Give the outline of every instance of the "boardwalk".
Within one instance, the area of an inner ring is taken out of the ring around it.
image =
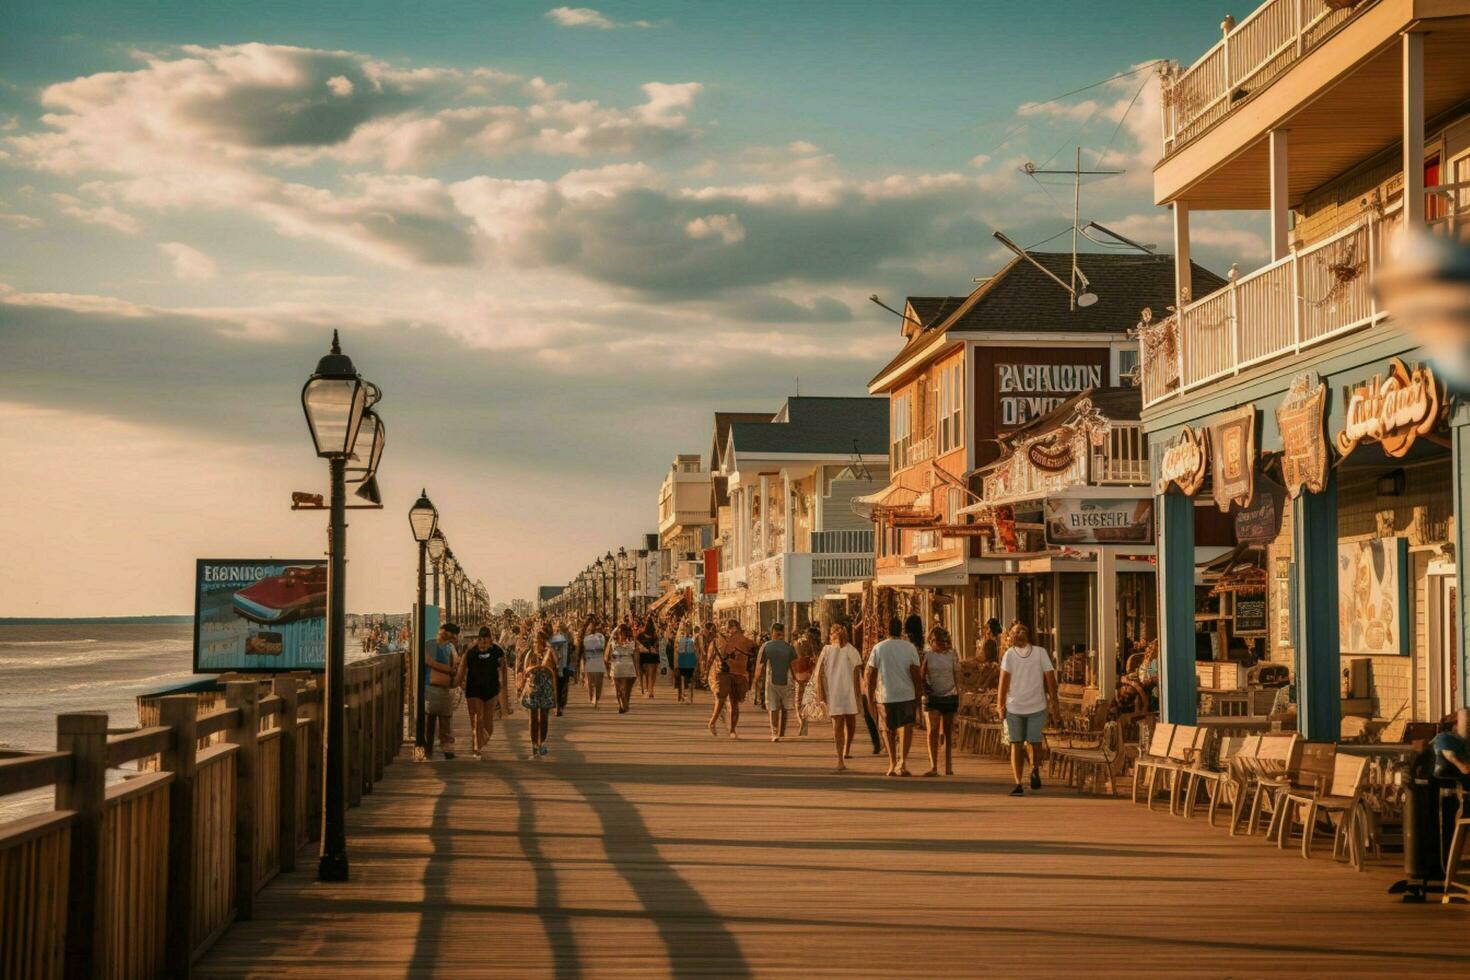
[[[1404,907],[1384,895],[1392,867],[1357,874],[1324,858],[1312,861],[1123,802],[1086,798],[1058,789],[1021,800],[1009,799],[999,766],[965,757],[954,780],[885,780],[864,748],[856,761],[863,774],[831,775],[829,746],[819,738],[773,745],[760,736],[764,718],[751,716],[744,741],[709,738],[694,708],[644,700],[627,717],[578,705],[553,723],[550,761],[526,761],[521,714],[510,738],[497,731],[494,760],[400,764],[349,819],[354,878],[346,885],[317,885],[309,868],[280,877],[258,897],[256,920],[234,925],[199,965],[204,976],[274,975],[288,969],[315,975],[571,976],[976,975],[1464,975],[1470,971],[1470,920],[1462,908]]]

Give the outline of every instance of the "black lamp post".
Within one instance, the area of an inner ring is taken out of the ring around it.
[[[620,547],[616,557],[614,568],[615,569],[613,581],[614,585],[613,593],[615,614],[616,616],[619,578],[625,571],[627,566],[627,553],[625,548]],[[627,598],[626,602],[629,611],[631,611],[631,588],[624,582],[624,591]]]
[[[418,615],[415,654],[409,658],[414,695],[414,721],[415,745],[422,747],[424,743],[424,709],[425,695],[423,679],[423,662],[427,644],[425,608],[426,604],[426,583],[428,543],[437,529],[438,513],[424,490],[409,512],[409,520],[414,538],[417,543],[418,559],[417,593]]]
[[[437,608],[440,602],[440,575],[447,550],[447,541],[441,530],[436,528],[428,541],[427,550],[432,563],[432,604]]]
[[[349,358],[342,353],[335,330],[330,353],[323,357],[301,391],[302,405],[318,457],[330,461],[330,509],[328,563],[327,663],[325,673],[325,758],[321,847],[318,876],[323,881],[346,881],[349,872],[345,835],[345,713],[342,678],[345,670],[345,641],[346,473],[349,459],[353,459],[365,418],[370,420],[373,444],[359,468],[365,471],[358,494],[372,500],[377,493],[374,468],[381,453],[382,427],[369,410],[380,398],[380,390],[360,377]]]

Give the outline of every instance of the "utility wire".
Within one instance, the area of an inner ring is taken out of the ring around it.
[[[1103,161],[1109,153],[1127,118],[1140,97],[1149,80],[1146,76],[1144,80],[1139,86],[1119,120],[1102,154],[1097,159],[1097,166],[1102,166]]]

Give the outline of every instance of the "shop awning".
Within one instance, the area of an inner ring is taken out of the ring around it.
[[[683,589],[675,588],[670,590],[648,606],[649,613],[661,613],[667,611],[672,611],[687,598]]]
[[[852,510],[858,516],[868,520],[877,520],[880,515],[911,508],[920,495],[918,491],[894,482],[876,493],[855,497],[851,501]]]

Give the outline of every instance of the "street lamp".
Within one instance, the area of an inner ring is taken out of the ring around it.
[[[338,334],[334,331],[330,352],[322,357],[301,391],[302,406],[318,457],[330,461],[330,507],[328,561],[327,661],[325,667],[325,748],[322,843],[318,870],[319,881],[346,881],[349,871],[345,837],[345,716],[343,677],[345,670],[345,644],[346,472],[349,459],[353,458],[365,416],[371,419],[372,445],[363,447],[365,459],[359,458],[364,476],[362,481],[370,501],[376,493],[375,469],[381,454],[382,426],[368,410],[382,397],[378,388],[360,377],[349,357],[341,352]]]
[[[455,613],[454,589],[457,565],[453,551],[446,546],[446,552],[442,563],[444,587],[443,598],[445,622],[453,622]]]
[[[430,541],[437,532],[438,511],[423,491],[409,512],[409,521],[418,552],[417,599],[418,603],[417,640],[414,654],[408,661],[416,666],[410,672],[414,690],[414,722],[415,744],[422,748],[424,744],[425,690],[423,674],[424,657],[427,644],[425,607],[426,603],[426,561]]]

